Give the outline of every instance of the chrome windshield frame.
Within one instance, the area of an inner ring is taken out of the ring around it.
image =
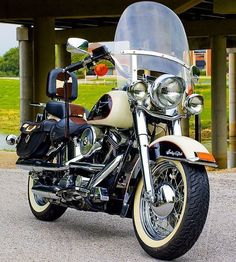
[[[126,55],[142,55],[153,56],[163,58],[167,60],[172,61],[181,65],[187,69],[190,70],[190,66],[185,63],[181,60],[173,56],[171,56],[166,54],[153,51],[139,50],[124,50],[120,53]]]

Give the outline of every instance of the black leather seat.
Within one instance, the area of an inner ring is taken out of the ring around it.
[[[45,108],[47,112],[48,113],[61,119],[63,119],[65,116],[66,115],[65,110],[65,104],[64,102],[56,101],[50,101],[46,104],[46,108]]]
[[[61,119],[65,118],[66,114],[65,109],[65,102],[61,101],[50,101],[46,104],[46,108],[45,108],[47,112],[48,113]],[[83,107],[79,105],[73,104],[69,104],[69,116],[72,117],[83,117],[85,113],[86,117],[87,117],[89,113],[89,111]]]

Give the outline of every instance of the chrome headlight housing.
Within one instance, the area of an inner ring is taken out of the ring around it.
[[[184,104],[187,111],[194,115],[197,115],[201,113],[203,109],[204,101],[202,96],[197,94],[193,94],[189,96],[188,96]]]
[[[139,80],[135,82],[130,85],[128,90],[131,96],[135,99],[139,100],[143,100],[143,99],[147,94],[147,90],[148,88],[146,83],[140,80]]]
[[[164,74],[157,78],[152,85],[150,89],[150,95],[152,103],[157,107],[163,109],[171,109],[176,107],[182,100],[185,88],[185,83],[183,79],[179,77],[172,75],[168,74]]]

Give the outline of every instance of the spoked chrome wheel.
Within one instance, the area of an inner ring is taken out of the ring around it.
[[[150,237],[155,240],[161,240],[165,238],[173,232],[179,221],[183,210],[185,193],[184,190],[184,183],[183,178],[180,171],[174,163],[168,162],[162,162],[154,168],[152,172],[153,176],[154,188],[156,199],[155,203],[153,204],[146,200],[144,196],[144,187],[141,195],[140,212],[142,225],[145,230]]]
[[[200,234],[204,225],[208,211],[209,201],[209,186],[206,172],[204,166],[191,165],[177,161],[167,160],[162,160],[156,164],[152,171],[156,202],[152,203],[145,198],[145,192],[143,180],[141,179],[137,187],[134,198],[133,217],[133,221],[136,235],[142,247],[147,253],[156,258],[169,260],[179,257],[188,251],[196,241]]]

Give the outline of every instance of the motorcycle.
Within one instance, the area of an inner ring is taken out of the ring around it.
[[[68,38],[67,51],[85,55],[82,60],[65,68],[54,69],[48,74],[47,95],[52,99],[45,104],[38,104],[44,107],[44,112],[36,122],[26,121],[21,127],[21,134],[16,140],[16,145],[18,157],[17,166],[29,170],[28,185],[28,197],[30,209],[37,219],[51,221],[58,219],[68,208],[113,214],[132,219],[136,236],[143,249],[151,256],[160,259],[171,260],[183,255],[193,246],[202,231],[207,215],[209,203],[209,186],[207,174],[204,166],[216,166],[215,159],[202,144],[188,137],[182,136],[181,129],[181,119],[201,113],[203,106],[203,97],[193,93],[193,79],[195,75],[195,68],[189,65],[189,49],[186,35],[180,19],[170,9],[156,2],[139,2],[131,5],[124,11],[117,25],[113,51],[111,52],[103,45],[92,50],[92,54],[88,52],[88,41],[76,38]],[[117,75],[117,88],[103,95],[89,112],[83,106],[71,104],[77,97],[77,77],[73,72],[79,69],[88,69],[95,68],[97,63],[106,59],[115,65]],[[11,135],[7,140],[13,145],[15,139]]]

